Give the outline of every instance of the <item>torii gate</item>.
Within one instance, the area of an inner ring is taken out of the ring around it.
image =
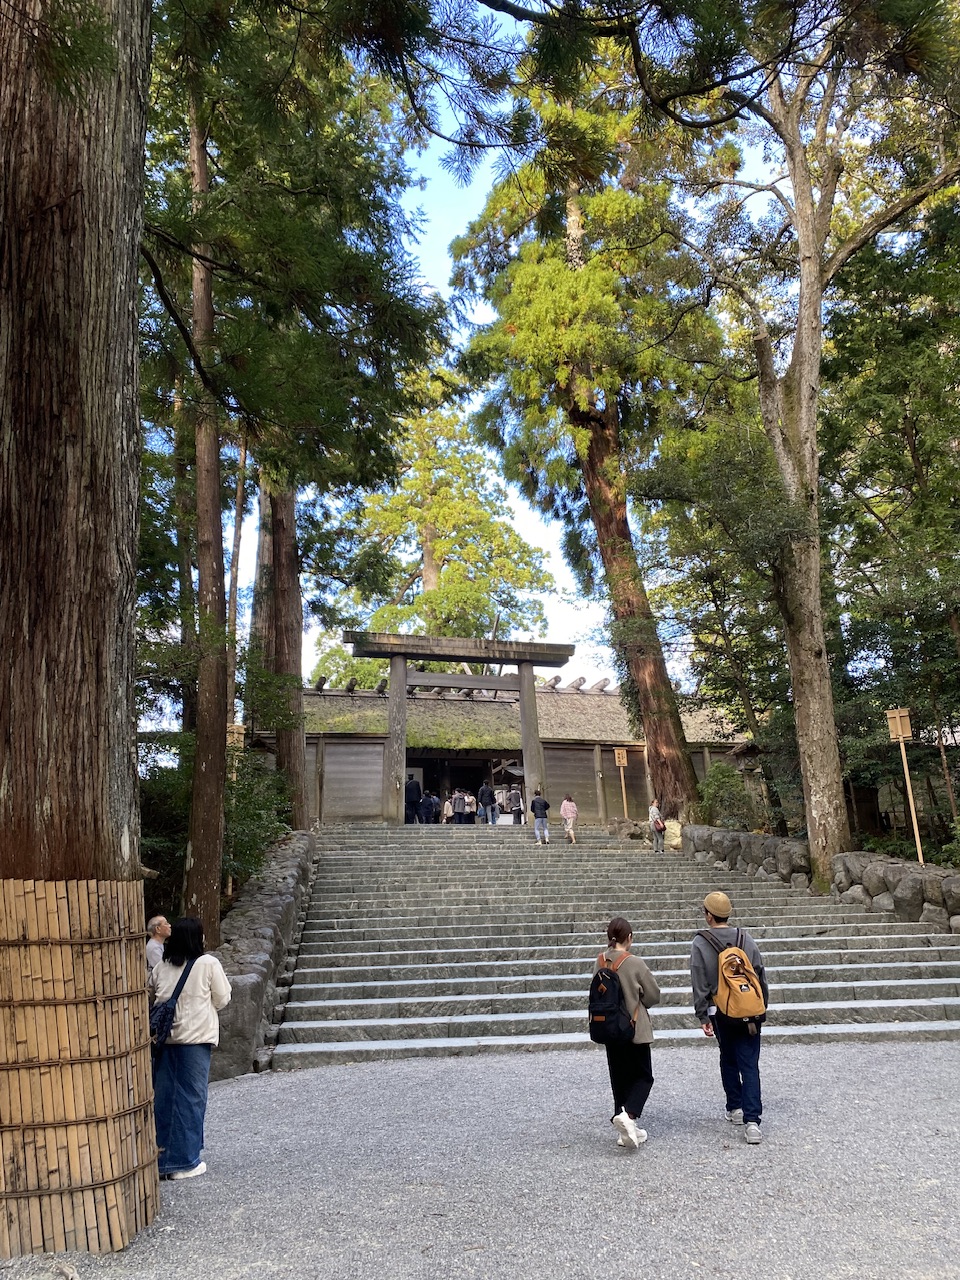
[[[407,688],[427,684],[439,688],[499,690],[519,692],[522,751],[525,783],[530,792],[545,785],[544,755],[540,739],[533,670],[534,666],[561,667],[573,656],[576,646],[454,637],[432,637],[345,631],[341,639],[352,646],[355,658],[389,658],[389,740],[384,767],[383,811],[385,820],[400,825],[404,822],[403,782],[406,769],[406,746]],[[408,660],[517,666],[517,676],[486,676],[408,672]]]

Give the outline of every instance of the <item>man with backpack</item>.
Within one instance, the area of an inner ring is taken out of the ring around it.
[[[770,998],[762,958],[754,940],[747,932],[727,924],[733,908],[727,894],[714,890],[702,901],[706,927],[694,936],[691,955],[691,975],[695,1013],[706,1036],[716,1038],[720,1052],[720,1074],[726,1097],[726,1119],[736,1125],[744,1125],[745,1142],[752,1145],[760,1143],[762,1106],[759,1066],[760,1030]]]

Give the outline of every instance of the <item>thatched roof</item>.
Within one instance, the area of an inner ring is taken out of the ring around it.
[[[411,748],[520,750],[521,744],[519,706],[515,696],[469,697],[419,692],[407,700],[407,743]],[[631,731],[616,688],[607,692],[537,689],[537,704],[541,740],[546,743],[592,743],[626,745],[643,743]],[[388,697],[369,691],[304,691],[306,733],[386,736],[388,732]],[[729,730],[719,718],[708,712],[700,711],[682,715],[688,743],[692,745],[731,745],[744,737]]]

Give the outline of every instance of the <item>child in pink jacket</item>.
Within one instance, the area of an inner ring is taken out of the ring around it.
[[[571,795],[565,795],[560,807],[560,813],[563,820],[564,831],[571,844],[576,844],[575,831],[575,822],[578,815],[578,808]]]

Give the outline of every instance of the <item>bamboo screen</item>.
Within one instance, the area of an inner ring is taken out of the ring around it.
[[[84,1250],[96,1253],[122,1249],[156,1216],[159,1196],[145,976],[142,881],[29,881],[0,879],[0,1258],[44,1251]]]

